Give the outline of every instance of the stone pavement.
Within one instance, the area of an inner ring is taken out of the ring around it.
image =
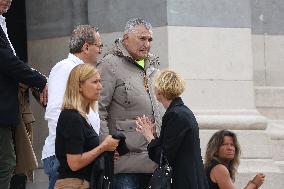
[[[37,169],[35,172],[35,182],[33,183],[27,183],[26,188],[27,189],[48,189],[48,177],[44,173],[43,169]]]

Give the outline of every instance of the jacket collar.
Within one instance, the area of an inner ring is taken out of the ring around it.
[[[84,63],[82,60],[73,54],[71,53],[69,53],[68,58],[69,59],[75,63],[78,64],[80,64]]]
[[[171,103],[167,109],[165,115],[167,113],[176,106],[183,105],[184,105],[183,101],[182,101],[181,97],[176,97],[178,98],[173,99]]]
[[[132,59],[134,61],[135,61],[129,53],[123,44],[122,39],[118,38],[120,39],[115,40],[115,43],[116,49],[114,49],[114,52],[118,53],[118,55],[126,57]]]

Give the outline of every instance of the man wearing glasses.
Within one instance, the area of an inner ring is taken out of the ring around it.
[[[102,44],[100,36],[97,30],[94,26],[86,25],[78,25],[73,31],[69,43],[69,50],[70,52],[67,58],[57,63],[52,69],[49,76],[49,83],[48,87],[49,91],[48,95],[49,101],[46,108],[45,118],[48,122],[49,134],[45,141],[42,153],[42,157],[44,165],[44,169],[45,173],[49,176],[49,189],[53,189],[58,175],[57,171],[59,163],[55,156],[55,146],[56,128],[59,115],[61,111],[61,108],[68,78],[71,71],[76,65],[84,63],[88,63],[94,65],[96,64],[97,58],[101,52],[102,48]],[[90,110],[88,118],[95,131],[99,134],[100,120],[97,112]]]
[[[102,138],[108,134],[123,133],[126,137],[126,142],[130,152],[115,161],[115,165],[114,189],[145,189],[156,166],[154,162],[149,159],[147,149],[148,142],[141,134],[135,131],[136,128],[135,121],[137,117],[145,115],[151,117],[156,124],[156,131],[159,132],[161,123],[162,111],[163,109],[157,100],[154,94],[154,75],[158,70],[159,62],[157,57],[149,53],[152,41],[152,29],[151,24],[140,18],[133,18],[128,21],[125,28],[124,34],[122,39],[117,39],[113,47],[109,49],[97,66],[101,73],[101,77],[103,88],[101,94],[101,98],[99,101],[99,112],[101,120],[101,136]]]

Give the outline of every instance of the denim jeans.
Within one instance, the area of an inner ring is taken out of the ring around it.
[[[48,189],[54,189],[54,186],[58,176],[58,172],[59,162],[56,158],[55,156],[50,156],[50,157],[43,159],[44,169],[45,174],[47,174],[49,178],[49,185]]]
[[[152,174],[140,173],[122,173],[120,174],[116,174],[114,177],[113,185],[113,189],[146,189],[147,187]]]

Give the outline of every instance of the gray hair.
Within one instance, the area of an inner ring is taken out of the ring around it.
[[[99,30],[95,27],[90,25],[78,25],[80,26],[76,26],[71,35],[71,37],[69,43],[69,49],[70,53],[74,54],[75,53],[80,53],[82,50],[83,45],[86,43],[90,44],[94,44],[96,40],[94,34],[94,32],[96,32]]]
[[[134,31],[137,26],[141,25],[143,26],[150,31],[152,31],[152,27],[150,23],[141,18],[133,18],[129,20],[128,20],[125,27],[124,32],[125,33],[129,33]]]

